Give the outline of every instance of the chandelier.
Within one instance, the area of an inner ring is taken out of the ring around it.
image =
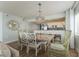
[[[42,16],[42,12],[41,8],[42,4],[40,3],[38,3],[39,10],[38,11],[38,17],[37,15],[36,20],[44,20],[44,17]]]

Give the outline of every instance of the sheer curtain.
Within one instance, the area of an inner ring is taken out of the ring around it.
[[[74,11],[74,10],[70,8],[70,9],[66,11],[66,21],[65,19],[66,25],[66,30],[71,30],[71,35],[70,44],[70,48],[74,48],[74,34],[75,30],[74,32],[75,25],[74,20],[75,22]]]
[[[71,34],[71,38],[70,42],[71,48],[75,48],[75,18],[74,9],[70,9],[70,26]]]

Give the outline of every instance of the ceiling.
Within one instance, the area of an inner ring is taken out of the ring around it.
[[[27,17],[25,18],[30,19],[36,17],[38,14],[38,5],[39,1],[13,1],[15,2],[9,1],[3,1],[5,2],[1,1],[0,4],[0,11],[1,11],[11,14],[18,16]],[[73,6],[74,2],[72,1],[40,1],[42,4],[42,14],[45,16],[50,16],[54,14],[60,13],[66,11],[68,9]]]

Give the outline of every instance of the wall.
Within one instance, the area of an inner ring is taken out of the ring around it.
[[[8,14],[3,12],[0,13],[0,17],[1,19],[0,19],[0,23],[1,25],[0,25],[0,28],[1,28],[2,25],[2,29],[0,29],[0,41],[4,42],[4,43],[10,43],[10,42],[17,41],[18,40],[18,34],[17,31],[13,31],[13,30],[9,29],[9,27],[8,27],[8,23],[10,20],[14,20],[17,21],[20,27],[19,29],[23,31],[25,30],[26,32],[33,32],[34,29],[38,29],[38,25],[35,24],[33,24],[27,21],[27,20],[25,20],[23,21],[23,18],[22,17],[18,17],[11,14]],[[2,37],[3,34],[3,37]],[[3,32],[2,31],[3,30]],[[4,33],[2,34],[2,33]]]
[[[2,12],[0,12],[0,41],[2,41]]]
[[[10,20],[14,20],[20,23],[21,23],[22,18],[9,14],[5,13],[3,13],[3,25],[2,23],[3,29],[3,42],[6,43],[7,43],[18,40],[18,36],[17,31],[14,31],[8,28],[8,23]]]
[[[29,32],[33,32],[35,30],[39,30],[40,29],[39,25],[28,21],[29,20],[24,21],[26,22],[26,26],[24,27],[27,27],[26,31]]]
[[[40,28],[38,24],[30,23],[30,31],[28,32],[34,32],[34,30],[39,30]]]

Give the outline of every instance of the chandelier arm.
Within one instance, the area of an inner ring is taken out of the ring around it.
[[[40,3],[38,3],[39,10],[38,11],[38,15],[37,20],[44,20],[44,17],[42,16],[42,12],[41,8],[42,4]]]
[[[42,4],[40,3],[38,4],[39,8],[39,12],[38,10],[39,14],[40,17],[42,14],[41,8]]]

